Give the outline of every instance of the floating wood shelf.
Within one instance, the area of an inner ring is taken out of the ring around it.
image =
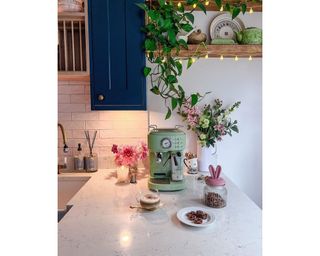
[[[84,12],[62,12],[58,13],[58,18],[59,20],[64,19],[69,19],[67,20],[74,19],[79,19],[84,20],[86,15]]]
[[[253,11],[258,12],[262,12],[262,2],[256,2],[248,0],[247,3],[247,11],[248,11],[252,8]],[[212,0],[211,2],[210,0],[209,5],[205,6],[207,11],[219,11],[219,9],[216,4],[214,4]],[[239,2],[239,0],[224,0],[223,3],[229,2],[230,4]],[[178,4],[179,2],[183,3],[186,1],[184,0],[173,0],[173,3]],[[194,8],[191,6],[186,6],[186,10],[191,10]],[[196,8],[196,10],[200,10],[202,9]],[[149,4],[149,1],[145,1],[148,2]]]
[[[180,50],[179,57],[184,58],[196,56],[195,55],[196,50],[201,56],[201,57],[205,57],[206,56],[215,58],[220,57],[222,56],[226,58],[230,57],[234,57],[236,56],[240,58],[241,57],[262,57],[262,45],[207,45],[207,50],[204,46],[192,45],[188,45],[188,50],[183,50],[185,49]]]

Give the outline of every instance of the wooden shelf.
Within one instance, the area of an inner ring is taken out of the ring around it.
[[[256,12],[262,12],[262,3],[255,2],[248,0],[247,3],[247,10],[248,12],[251,8]],[[208,6],[205,6],[208,12],[209,11],[219,11],[219,9],[211,0]],[[225,0],[224,3],[227,2],[232,3],[236,3],[240,1],[238,0]],[[179,2],[183,3],[186,1],[182,0],[173,0],[173,3],[178,4]],[[192,6],[188,6],[187,5],[186,10],[192,10],[193,8]],[[196,10],[200,10],[202,9],[196,8]]]
[[[205,57],[207,55],[212,58],[218,58],[222,56],[225,58],[244,57],[262,57],[262,45],[206,45],[207,49],[206,50],[204,46],[192,45],[188,45],[188,50],[180,50],[179,57],[184,58],[186,58],[196,56],[195,53],[196,49],[201,56],[201,57]]]
[[[59,72],[58,75],[58,81],[90,81],[90,75],[86,72]]]

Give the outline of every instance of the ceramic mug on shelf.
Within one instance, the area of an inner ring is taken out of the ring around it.
[[[197,173],[198,169],[198,162],[197,158],[186,159],[186,158],[183,160],[185,165],[188,169],[188,173],[195,174],[193,173]]]

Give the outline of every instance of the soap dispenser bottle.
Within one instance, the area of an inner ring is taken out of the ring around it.
[[[74,157],[74,166],[75,170],[80,171],[84,170],[84,156],[82,150],[81,143],[79,143],[78,146],[77,152],[75,156]]]

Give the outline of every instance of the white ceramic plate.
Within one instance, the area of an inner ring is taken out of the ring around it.
[[[214,213],[212,213],[206,209],[199,207],[185,207],[187,208],[180,209],[177,213],[177,218],[184,224],[196,227],[206,227],[210,225],[214,222],[215,218],[213,214]],[[192,211],[198,211],[196,210],[201,210],[206,213],[208,214],[208,218],[205,220],[204,220],[202,224],[196,224],[189,220],[186,214]]]
[[[244,23],[238,18],[232,19],[231,15],[228,13],[222,13],[224,14],[220,14],[213,19],[210,26],[210,33],[211,39],[221,38],[226,39],[236,39],[236,34],[232,31],[236,31],[238,32],[245,29]]]

